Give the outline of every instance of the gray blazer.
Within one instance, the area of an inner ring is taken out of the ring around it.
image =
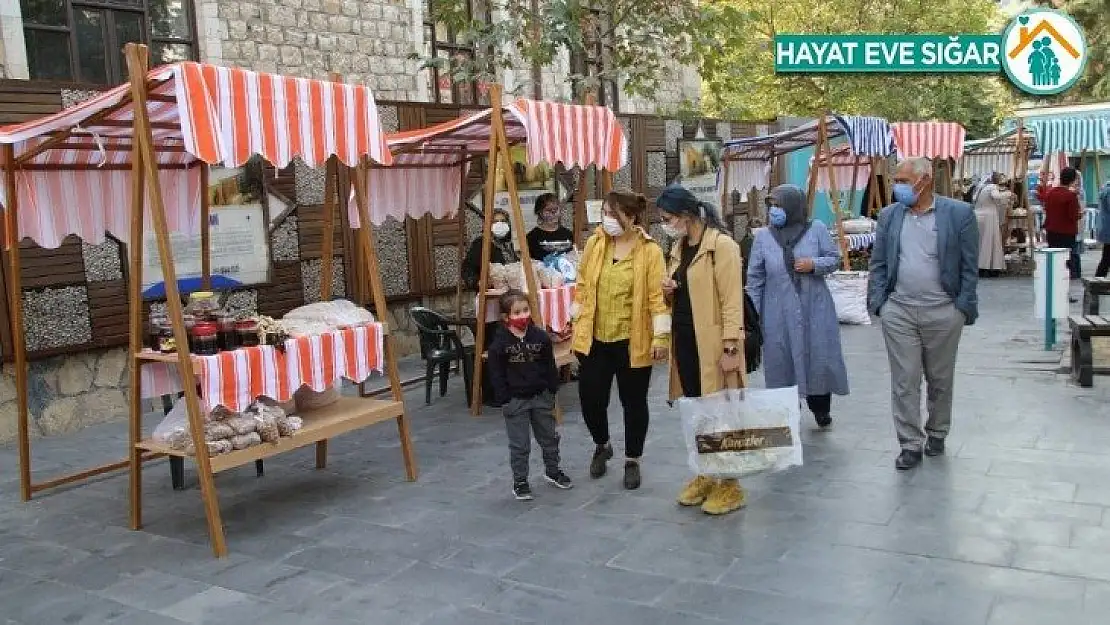
[[[936,195],[935,204],[939,263],[941,267],[940,279],[942,287],[953,299],[957,308],[964,313],[968,325],[973,324],[978,316],[977,295],[979,243],[978,225],[974,212],[967,203]],[[895,203],[883,209],[879,217],[875,240],[869,266],[868,307],[871,313],[877,315],[889,296],[895,289],[898,272],[901,230],[908,207],[900,203]]]

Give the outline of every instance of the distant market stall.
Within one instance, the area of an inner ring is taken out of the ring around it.
[[[963,126],[954,122],[927,121],[929,122],[897,122],[891,124],[898,155],[901,159],[922,157],[930,159],[934,162],[935,188],[937,192],[951,197],[956,193],[955,174],[954,166],[962,157],[966,132]]]
[[[217,557],[228,553],[213,474],[307,445],[315,445],[317,468],[326,464],[328,438],[383,421],[396,421],[407,477],[416,479],[415,458],[388,328],[348,302],[352,324],[317,321],[322,330],[283,333],[278,323],[268,332],[259,321],[235,322],[230,333],[200,313],[214,314],[212,293],[191,294],[190,311],[199,315],[188,328],[169,233],[200,233],[204,283],[211,282],[208,249],[208,165],[238,167],[257,154],[280,169],[298,156],[311,166],[328,166],[324,231],[330,231],[339,167],[354,169],[355,201],[361,225],[358,236],[375,309],[381,317],[387,309],[372,239],[365,177],[359,174],[373,160],[386,165],[393,160],[380,129],[374,97],[366,87],[272,75],[195,63],[180,63],[147,71],[147,47],[129,43],[125,52],[130,82],[49,117],[0,129],[5,181],[3,199],[12,283],[10,291],[19,410],[20,490],[25,501],[35,492],[127,466],[130,470],[130,525],[142,528],[142,463],[161,455],[195,460],[212,546]],[[27,235],[43,246],[57,245],[70,233],[95,244],[109,234],[124,242],[129,253],[130,385],[129,459],[37,484],[31,482],[25,342],[22,335],[18,242]],[[169,436],[144,438],[141,426],[145,365],[174,368],[184,397],[180,419]],[[155,234],[166,291],[167,325],[149,346],[143,328],[142,271],[144,223],[149,219]],[[357,383],[383,368],[390,378],[391,400],[340,397],[337,386],[341,377]],[[281,407],[306,388],[320,406],[302,410],[299,396],[294,418]],[[321,298],[330,298],[330,281],[323,280]],[[325,242],[325,276],[332,258]],[[313,325],[302,316],[302,328]],[[56,201],[71,196],[81,201]]]
[[[1031,259],[1035,243],[1036,226],[1029,202],[1029,191],[1027,184],[1027,171],[1029,159],[1036,146],[1035,140],[1020,123],[1016,128],[984,140],[965,141],[963,155],[959,162],[958,177],[963,185],[973,185],[975,181],[984,179],[995,173],[1002,173],[1009,177],[1011,187],[1017,199],[1015,205],[1008,211],[1006,219],[999,224],[1005,253],[1011,257],[1014,253],[1020,257],[1013,260]]]

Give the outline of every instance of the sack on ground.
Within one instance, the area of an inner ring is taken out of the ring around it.
[[[779,389],[728,389],[699,398],[682,398],[676,401],[681,417],[690,468],[697,474],[718,478],[742,478],[758,473],[779,471],[802,464],[802,446],[799,433],[800,415],[798,387]]]
[[[867,307],[868,272],[860,271],[838,271],[826,276],[826,283],[834,300],[834,304],[839,322],[844,324],[859,325],[871,325],[871,320]]]

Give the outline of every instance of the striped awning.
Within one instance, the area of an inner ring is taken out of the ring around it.
[[[833,149],[831,157],[822,153],[818,159],[810,158],[810,169],[812,173],[814,161],[818,162],[816,189],[820,191],[830,191],[833,187],[829,174],[828,165],[831,163],[835,176],[835,186],[838,192],[865,189],[870,179],[871,161],[869,157],[854,154],[852,148],[849,144],[843,144]]]
[[[1110,152],[1110,121],[1105,118],[1068,118],[1064,119],[1033,119],[1025,122],[1027,128],[1036,136],[1040,152],[1047,153],[1060,151],[1078,155],[1085,151],[1098,152]]]
[[[937,158],[958,159],[962,156],[966,131],[960,124],[953,122],[897,122],[892,125],[897,151],[901,158],[923,157],[933,159]]]
[[[767,135],[739,138],[725,143],[722,150],[722,160],[767,160],[803,149],[816,146],[819,138],[819,120],[814,120],[794,128]],[[845,136],[846,130],[830,115],[825,121],[829,140]]]
[[[402,219],[407,216],[418,218],[426,214],[441,218],[451,216],[458,207],[463,174],[460,166],[476,155],[488,154],[493,110],[485,109],[462,114],[459,118],[425,128],[388,134],[385,139],[394,156],[393,167],[372,167],[369,174],[369,209],[371,222],[378,225],[388,217]],[[628,143],[622,127],[611,110],[605,107],[570,105],[521,99],[502,108],[506,137],[511,146],[525,142],[528,165],[560,163],[569,168],[597,166],[614,172],[628,161]],[[359,227],[357,208],[352,201],[348,218],[353,227]]]
[[[393,160],[379,125],[374,98],[367,87],[261,73],[190,62],[159,67],[149,72],[147,109],[160,168],[168,223],[172,231],[188,234],[198,233],[201,191],[198,163],[240,166],[257,153],[279,168],[299,156],[312,166],[322,165],[332,154],[350,166],[367,157],[385,165]],[[91,244],[102,242],[108,232],[125,243],[129,242],[130,170],[135,106],[127,83],[45,118],[0,128],[0,144],[13,145],[17,167],[19,237],[30,237],[44,247],[57,247],[67,235],[76,234]],[[0,187],[0,202],[7,206],[6,190]]]
[[[767,160],[802,149],[816,147],[819,137],[819,120],[815,120],[793,128],[772,134],[737,139],[725,143],[721,156],[727,160]],[[889,122],[881,118],[843,115],[828,115],[825,120],[828,140],[846,137],[853,152],[863,156],[885,157],[894,153],[894,141]]]
[[[989,175],[995,172],[1003,173],[1012,176],[1016,162],[1018,132],[1016,128],[988,139],[965,141],[963,155],[960,167],[964,177],[973,179]],[[1027,154],[1031,154],[1037,141],[1027,130],[1023,135],[1024,148]]]

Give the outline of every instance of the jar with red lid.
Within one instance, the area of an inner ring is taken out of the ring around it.
[[[218,332],[218,324],[211,322],[197,322],[193,327],[191,337],[192,353],[199,355],[216,355],[219,351],[219,347],[217,338]]]
[[[240,347],[248,347],[257,346],[261,343],[258,331],[258,322],[254,319],[245,319],[239,321],[235,324],[237,340]]]
[[[193,352],[193,342],[194,334],[193,330],[198,321],[197,317],[193,314],[185,313],[183,316],[183,323],[186,333],[187,338],[189,343],[188,347],[190,352]]]
[[[220,349],[230,351],[238,348],[238,340],[236,330],[236,321],[235,317],[226,313],[219,316],[218,321],[218,341]]]
[[[164,328],[168,327],[168,320],[165,315],[151,315],[148,322],[147,347],[154,351],[161,351],[161,340]]]

